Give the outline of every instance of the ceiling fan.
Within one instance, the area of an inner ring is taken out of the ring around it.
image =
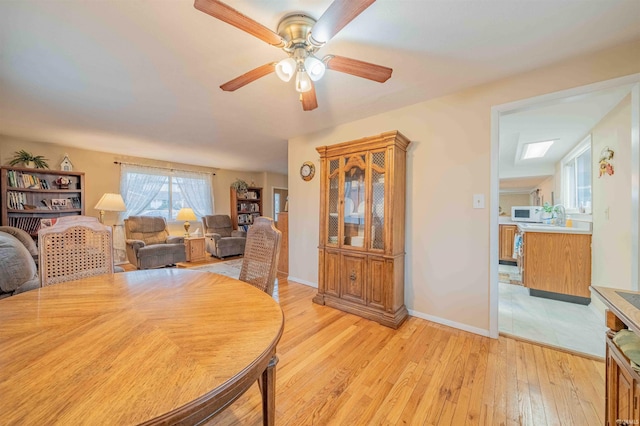
[[[300,95],[303,110],[308,111],[318,108],[314,82],[322,78],[326,69],[345,73],[382,83],[390,78],[393,70],[390,68],[342,56],[328,55],[319,60],[314,54],[343,28],[376,0],[335,0],[317,21],[305,13],[296,13],[285,16],[280,22],[276,33],[218,0],[195,0],[194,7],[199,10],[240,29],[262,40],[271,45],[282,49],[288,57],[278,62],[271,62],[256,68],[220,86],[223,91],[233,91],[273,72],[283,81],[288,82],[295,76],[295,86]]]

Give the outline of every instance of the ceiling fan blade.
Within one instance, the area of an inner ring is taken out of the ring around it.
[[[225,91],[234,91],[254,81],[275,71],[275,63],[268,63],[252,70],[220,86],[221,89]]]
[[[327,68],[333,70],[364,78],[382,83],[388,80],[391,76],[393,70],[390,68],[358,60],[340,56],[329,55],[322,60],[326,63]]]
[[[314,84],[312,82],[311,86],[311,90],[301,93],[301,100],[302,106],[304,111],[310,111],[318,107],[316,93]]]
[[[285,43],[282,37],[266,27],[241,13],[222,2],[217,0],[195,0],[194,7],[199,10],[211,16],[236,27],[268,43],[277,47],[282,47]]]
[[[354,19],[376,0],[335,0],[317,21],[311,32],[311,41],[319,46],[323,45],[339,32],[340,30]]]

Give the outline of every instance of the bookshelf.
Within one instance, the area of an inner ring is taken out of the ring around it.
[[[75,172],[2,166],[0,170],[0,225],[16,227],[24,230],[37,240],[37,233],[41,226],[47,226],[47,220],[69,215],[84,215],[85,211],[84,190],[85,185],[83,172]]]
[[[231,199],[230,204],[232,225],[234,230],[248,230],[248,227],[253,224],[255,217],[263,216],[263,189],[258,187],[249,187],[245,193],[238,194],[234,188],[230,188],[230,195]]]

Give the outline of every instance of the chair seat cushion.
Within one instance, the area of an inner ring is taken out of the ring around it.
[[[244,247],[246,242],[246,238],[240,237],[225,237],[227,238],[223,238],[218,241],[218,247],[220,248],[234,246],[240,247]]]
[[[184,244],[156,244],[143,247],[138,250],[138,257],[151,256],[162,254],[177,254],[186,253]]]

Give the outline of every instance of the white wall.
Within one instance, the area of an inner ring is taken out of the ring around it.
[[[627,289],[632,289],[631,274],[632,263],[631,254],[631,142],[631,94],[624,99],[592,129],[592,190],[593,196],[592,275],[592,284],[599,286],[606,286]],[[599,165],[600,153],[605,146],[616,152],[611,162],[614,167],[614,174],[599,176]]]
[[[314,147],[342,142],[397,129],[412,141],[407,156],[406,278],[405,283],[406,304],[411,313],[482,334],[489,334],[489,275],[490,209],[472,209],[472,194],[484,194],[489,206],[491,163],[491,106],[640,72],[640,42],[634,42],[601,52],[576,58],[545,68],[514,77],[346,124],[320,132],[291,139],[289,143],[290,279],[317,284],[318,260],[317,256],[319,185],[318,177],[307,183],[296,176],[302,162],[312,160],[317,166],[319,157]]]
[[[526,206],[531,205],[530,197],[529,193],[501,193],[499,197],[499,207],[501,207],[504,216],[511,216],[511,207],[516,206]]]

